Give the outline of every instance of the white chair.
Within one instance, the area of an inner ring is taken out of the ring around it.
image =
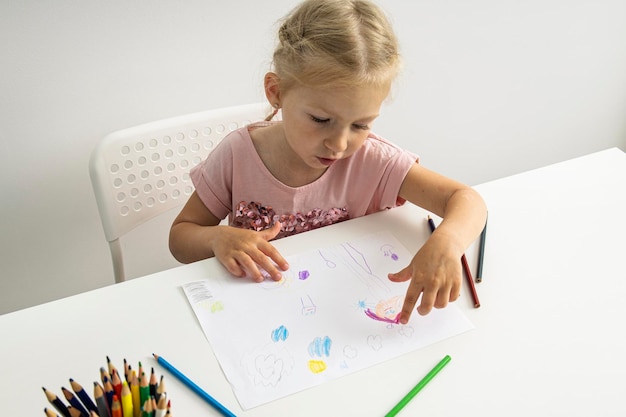
[[[202,161],[226,134],[251,122],[263,120],[270,110],[268,103],[257,103],[247,105],[218,109],[161,120],[114,132],[106,136],[92,152],[89,165],[91,179],[106,239],[109,243],[116,282],[170,268],[179,264],[169,252],[168,243],[169,229],[173,220],[194,190],[189,174],[190,169]]]

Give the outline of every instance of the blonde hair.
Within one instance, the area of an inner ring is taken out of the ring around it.
[[[389,21],[383,12],[379,7],[367,0],[305,0],[284,19],[278,33],[278,45],[273,54],[274,70],[280,79],[281,90],[285,91],[298,84],[314,88],[337,87],[371,86],[389,89],[400,68],[400,58],[397,40]]]

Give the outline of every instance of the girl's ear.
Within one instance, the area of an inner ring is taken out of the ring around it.
[[[268,72],[264,78],[264,88],[266,97],[272,107],[276,108],[276,106],[280,107],[281,92],[280,91],[280,79],[277,74],[272,72]]]

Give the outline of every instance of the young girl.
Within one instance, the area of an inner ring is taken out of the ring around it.
[[[396,38],[387,19],[378,7],[366,0],[306,0],[288,15],[279,30],[279,43],[273,55],[273,71],[266,74],[264,80],[265,94],[274,111],[266,122],[256,123],[231,133],[212,151],[207,159],[190,172],[196,189],[171,227],[170,250],[179,261],[186,263],[214,256],[235,276],[247,276],[258,282],[263,280],[260,267],[275,280],[281,280],[281,271],[289,269],[286,261],[269,241],[275,239],[398,206],[408,201],[442,217],[442,222],[404,270],[389,274],[390,281],[410,281],[399,321],[406,324],[421,294],[418,314],[427,315],[433,307],[442,308],[459,297],[461,285],[461,255],[481,231],[486,219],[486,208],[480,196],[470,188],[423,168],[411,153],[402,150],[371,132],[371,128],[399,70],[400,60]],[[270,121],[280,108],[282,121]],[[228,215],[230,226],[218,225]]]

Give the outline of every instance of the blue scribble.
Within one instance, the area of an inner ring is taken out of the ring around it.
[[[330,351],[332,343],[331,339],[327,336],[320,338],[322,337],[317,337],[309,344],[308,349],[309,355],[312,357],[320,357],[324,356],[328,357],[330,355]]]
[[[271,338],[274,342],[278,342],[280,340],[284,341],[288,338],[289,334],[289,332],[285,326],[283,325],[272,331],[271,336]]]
[[[301,270],[303,271],[299,271],[298,276],[300,280],[306,280],[310,275],[309,271],[307,270]]]

